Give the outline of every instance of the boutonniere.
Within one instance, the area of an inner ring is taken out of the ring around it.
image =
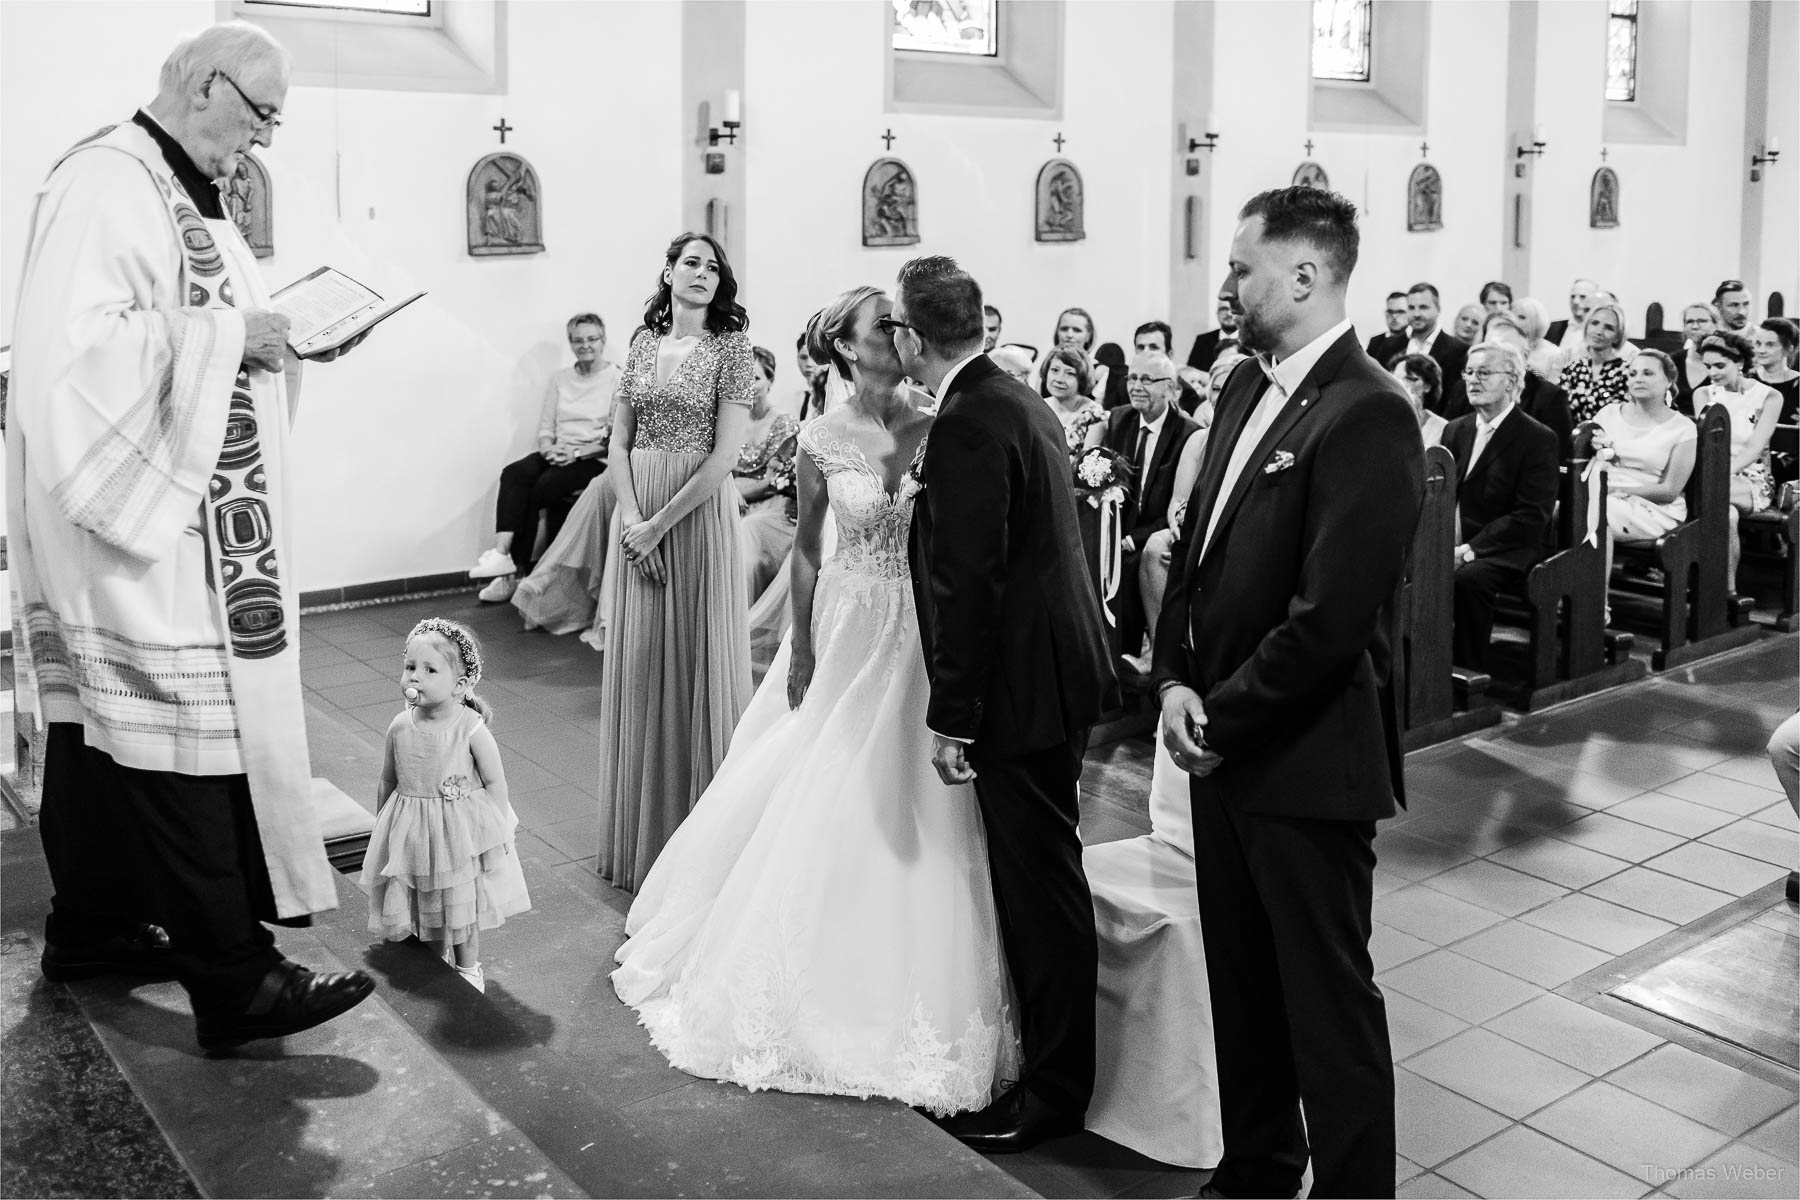
[[[909,468],[901,480],[900,497],[904,499],[912,499],[926,488],[921,474],[929,435],[920,442]]]
[[[1263,468],[1264,475],[1272,475],[1291,468],[1295,465],[1295,459],[1293,454],[1284,450],[1277,450]]]

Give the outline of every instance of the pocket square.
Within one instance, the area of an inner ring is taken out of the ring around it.
[[[1262,469],[1262,474],[1271,475],[1292,468],[1295,464],[1294,454],[1284,450],[1278,450],[1271,457],[1267,464]]]

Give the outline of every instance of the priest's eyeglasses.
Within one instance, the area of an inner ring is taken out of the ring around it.
[[[257,124],[270,128],[278,128],[282,125],[279,110],[271,106],[260,105],[253,101],[224,71],[215,69],[215,73],[219,78],[224,79],[239,96],[256,120]]]

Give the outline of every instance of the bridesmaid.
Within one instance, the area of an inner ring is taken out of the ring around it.
[[[722,248],[710,236],[685,232],[669,245],[662,274],[629,353],[615,404],[609,477],[617,494],[622,568],[612,604],[602,676],[599,788],[600,820],[599,873],[620,888],[634,891],[724,759],[733,729],[751,697],[746,593],[733,469],[747,432],[756,372],[745,311],[736,301],[738,287]]]

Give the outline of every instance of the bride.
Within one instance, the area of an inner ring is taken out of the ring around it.
[[[920,457],[931,419],[916,408],[889,337],[875,325],[893,306],[879,289],[864,286],[847,292],[812,319],[808,349],[851,382],[850,401],[805,425],[798,442],[799,518],[792,561],[793,630],[734,734],[729,756],[639,888],[612,981],[674,1067],[757,1089],[894,1098],[941,1116],[986,1106],[1018,1065],[983,829],[972,786],[944,787],[930,770],[932,736],[924,725],[928,687],[906,557],[915,484],[908,469]],[[820,566],[820,533],[828,505],[838,530],[836,554]]]

